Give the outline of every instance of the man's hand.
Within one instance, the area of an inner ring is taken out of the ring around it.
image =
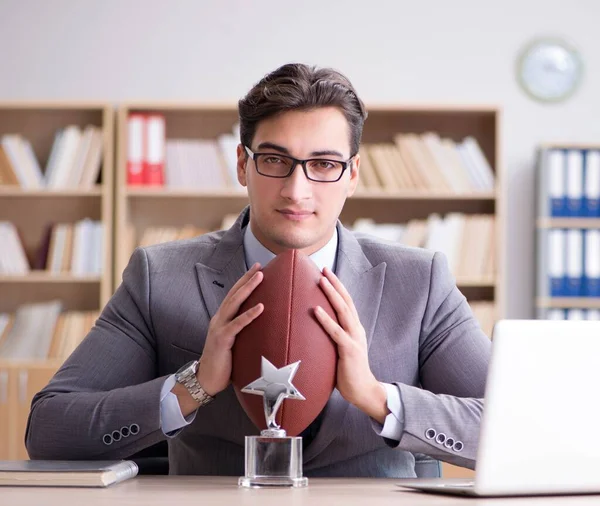
[[[232,369],[232,349],[237,335],[240,331],[261,314],[264,308],[263,304],[258,304],[237,316],[240,307],[262,280],[264,275],[260,270],[260,264],[256,263],[236,283],[227,294],[218,310],[210,321],[207,335],[197,374],[198,381],[208,395],[213,396],[225,389],[229,385]],[[197,405],[187,390],[182,385],[176,384],[172,391],[177,395],[183,416],[186,416],[197,409]]]
[[[339,324],[332,319],[319,305],[315,309],[315,313],[318,320],[337,345],[339,355],[337,373],[337,388],[346,400],[360,409],[368,415],[383,424],[389,411],[387,407],[387,397],[385,387],[377,381],[369,366],[366,335],[351,297],[341,282],[330,269],[326,268],[322,271],[324,275],[320,281],[320,285],[336,312]]]

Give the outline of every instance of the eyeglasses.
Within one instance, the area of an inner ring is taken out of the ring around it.
[[[301,165],[307,179],[317,182],[332,183],[340,180],[344,172],[348,167],[354,156],[345,161],[318,158],[302,160],[289,156],[273,153],[255,153],[248,147],[244,146],[246,151],[255,164],[257,172],[263,176],[277,178],[285,178],[291,175],[298,164]]]

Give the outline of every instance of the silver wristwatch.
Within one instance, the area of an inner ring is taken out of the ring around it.
[[[198,383],[196,375],[198,369],[199,361],[195,360],[186,364],[175,373],[175,378],[176,382],[182,384],[188,391],[194,400],[199,403],[200,408],[210,402],[215,398],[205,392],[201,385]]]

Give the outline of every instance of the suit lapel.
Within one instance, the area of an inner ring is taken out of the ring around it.
[[[223,236],[217,245],[214,252],[205,263],[196,263],[196,268],[200,292],[211,319],[220,306],[223,300],[232,287],[247,270],[243,245],[243,227],[247,224],[249,212],[247,207],[240,215],[234,224]]]
[[[386,264],[383,262],[375,266],[368,260],[354,235],[338,223],[339,244],[336,265],[336,274],[351,295],[365,331],[369,348],[371,344],[381,300],[385,276]],[[336,388],[322,413],[322,421],[321,426],[315,438],[307,447],[304,456],[305,464],[313,459],[327,447],[339,432],[349,405]]]

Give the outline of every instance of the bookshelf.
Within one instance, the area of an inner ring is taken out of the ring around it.
[[[597,182],[600,178],[600,145],[569,143],[547,143],[540,146],[537,153],[536,174],[536,246],[535,250],[536,276],[535,310],[537,319],[600,319],[600,297],[592,287],[599,275],[600,261],[594,247],[600,243],[600,210],[596,207],[600,199],[600,189]]]
[[[496,221],[492,241],[496,259],[493,273],[486,275],[457,278],[457,284],[470,302],[486,301],[493,303],[495,320],[504,314],[505,275],[504,259],[505,200],[504,181],[500,156],[501,112],[495,105],[469,106],[375,104],[368,107],[369,115],[364,128],[362,142],[368,144],[393,143],[395,134],[437,132],[440,136],[459,142],[469,135],[475,138],[493,170],[495,183],[492,190],[453,191],[434,189],[370,189],[362,185],[346,203],[340,218],[344,224],[351,227],[357,219],[367,217],[378,223],[404,223],[410,220],[424,220],[433,213],[463,213],[467,215],[492,215]],[[215,138],[230,131],[238,119],[236,106],[232,104],[167,103],[147,102],[123,104],[119,108],[117,118],[117,139],[115,231],[115,250],[114,287],[120,285],[122,273],[136,245],[149,227],[181,227],[187,224],[206,229],[219,229],[224,215],[239,212],[248,202],[245,193],[229,188],[211,190],[173,189],[166,187],[127,186],[128,118],[130,114],[156,113],[164,116],[166,139],[189,138]],[[471,471],[444,464],[444,476],[472,476]]]
[[[42,172],[47,165],[58,131],[74,124],[83,130],[88,124],[98,128],[98,145],[102,158],[99,177],[91,187],[47,188],[26,188],[16,185],[0,185],[0,221],[12,222],[18,230],[19,238],[31,267],[33,267],[49,225],[60,223],[72,223],[87,218],[100,221],[104,228],[102,251],[101,275],[77,275],[67,271],[53,273],[40,269],[33,269],[26,273],[16,274],[0,273],[0,313],[14,314],[22,305],[58,300],[62,301],[64,311],[98,311],[109,299],[113,291],[112,283],[113,261],[112,257],[113,219],[113,174],[114,114],[112,106],[102,103],[70,102],[0,102],[0,136],[18,134],[29,141]],[[24,435],[27,417],[33,395],[45,386],[62,362],[58,359],[0,359],[0,459],[25,459]]]

